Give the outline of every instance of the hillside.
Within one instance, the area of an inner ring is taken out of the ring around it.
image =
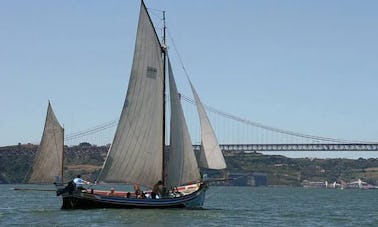
[[[105,158],[109,147],[107,146],[97,146],[86,143],[79,144],[81,145],[71,147],[65,146],[64,150],[65,152],[64,169],[65,178],[69,179],[80,173],[86,178],[90,180],[95,180],[99,169],[100,169]],[[30,168],[36,153],[38,149],[37,145],[28,144],[24,145],[0,147],[0,183],[22,183]]]
[[[226,184],[237,185],[253,184],[248,179],[255,174],[265,177],[268,185],[289,186],[301,186],[302,180],[315,181],[341,182],[343,181],[348,182],[353,180],[360,179],[374,185],[378,185],[378,159],[361,159],[356,160],[346,159],[319,159],[301,158],[293,159],[277,155],[264,155],[257,153],[246,153],[240,154],[226,153],[225,157],[228,166],[226,170],[218,171],[202,170],[211,177],[221,177],[226,176],[240,178],[247,177],[245,181],[237,180]],[[69,179],[80,173],[88,180],[94,181],[102,164],[105,159],[108,146],[99,146],[83,143],[77,146],[65,147],[65,176]],[[38,149],[37,145],[28,144],[26,145],[0,147],[0,183],[22,183],[29,169],[35,154]]]

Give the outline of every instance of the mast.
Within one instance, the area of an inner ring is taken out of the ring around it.
[[[64,184],[64,178],[63,180],[64,174],[64,126],[63,129],[63,136],[62,134],[63,138],[62,151],[62,156],[61,169],[62,167],[61,174],[61,183]]]
[[[162,161],[162,176],[163,186],[167,185],[166,184],[166,180],[165,173],[166,175],[165,156],[165,135],[166,113],[166,65],[167,50],[166,43],[166,32],[165,15],[165,11],[163,11],[163,36],[162,43],[163,63],[163,125],[162,148],[162,156],[163,154]]]

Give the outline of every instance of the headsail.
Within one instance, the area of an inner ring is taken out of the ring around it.
[[[162,121],[163,115],[163,65],[161,53],[161,46],[154,28],[143,1],[142,0],[140,11],[135,48],[133,63],[126,97],[121,115],[113,142],[99,177],[99,181],[114,182],[124,182],[129,183],[138,182],[139,184],[151,187],[162,177],[163,131]]]
[[[213,129],[211,125],[207,115],[204,107],[194,87],[188,77],[188,79],[195,99],[200,121],[201,127],[201,140],[200,165],[201,167],[213,169],[222,169],[226,168],[226,164],[224,158]]]
[[[185,183],[199,181],[200,177],[199,170],[189,133],[185,120],[183,110],[180,101],[179,93],[178,93],[171,66],[169,59],[168,60],[168,69],[170,90],[171,110],[170,135],[170,146],[167,163],[167,177],[166,183],[167,187],[183,185]]]
[[[29,174],[27,181],[29,183],[53,183],[56,176],[61,176],[62,172],[63,149],[64,143],[64,131],[57,119],[55,115],[49,101],[47,112],[45,124],[43,133],[39,149],[34,160],[33,165]]]

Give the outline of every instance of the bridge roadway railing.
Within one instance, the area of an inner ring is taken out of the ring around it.
[[[332,144],[327,144],[316,143],[312,144],[221,144],[220,146],[222,151],[227,152],[246,152],[251,151],[249,152],[270,151],[378,151],[378,143],[364,143],[366,144],[358,143]],[[198,151],[202,145],[193,145],[193,148]]]

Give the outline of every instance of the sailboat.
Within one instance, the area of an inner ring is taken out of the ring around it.
[[[55,115],[49,100],[47,111],[44,128],[39,148],[29,171],[25,178],[24,182],[30,184],[51,184],[53,183],[61,185],[62,188],[63,177],[64,145],[64,130],[57,119]],[[52,189],[30,188],[14,188],[14,190],[23,190],[46,191],[56,191]]]
[[[202,147],[198,163],[193,147],[181,104],[165,42],[165,22],[163,40],[160,42],[144,2],[141,3],[133,61],[126,97],[114,138],[98,178],[97,182],[134,184],[141,185],[151,189],[159,182],[162,184],[162,192],[157,199],[138,197],[132,193],[117,191],[110,195],[104,191],[96,190],[71,190],[62,194],[63,202],[63,209],[112,207],[110,208],[202,208],[208,183],[201,178],[200,167],[215,169],[226,169],[226,164],[213,130],[204,108],[194,87],[188,78],[196,103],[201,125],[202,137],[201,141]],[[170,136],[169,150],[165,143],[167,131],[166,126],[166,77],[168,77],[170,96]],[[147,191],[146,194],[152,193]]]

